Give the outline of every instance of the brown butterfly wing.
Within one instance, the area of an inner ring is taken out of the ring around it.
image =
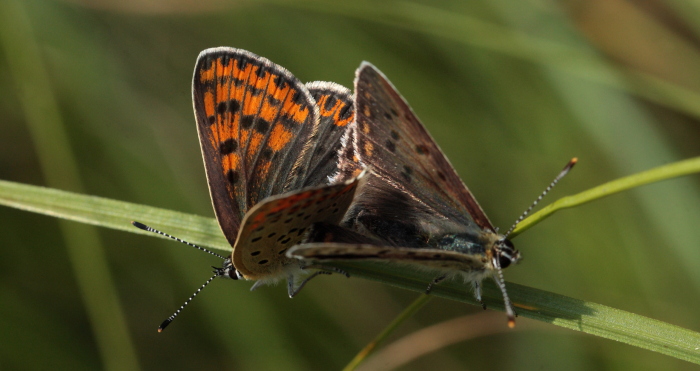
[[[493,226],[475,199],[461,180],[448,160],[407,103],[385,76],[369,63],[364,62],[356,72],[355,87],[355,109],[356,121],[352,130],[352,150],[344,149],[356,157],[361,165],[369,167],[374,175],[368,182],[363,193],[359,196],[353,211],[355,217],[363,217],[373,223],[389,220],[397,221],[392,226],[400,229],[415,228],[419,231],[406,231],[414,234],[413,241],[392,241],[399,246],[414,246],[422,236],[450,232],[470,232],[478,235],[482,230],[494,231]],[[396,236],[395,232],[382,233]]]
[[[313,262],[354,261],[376,261],[381,262],[390,261],[394,263],[409,264],[413,265],[418,264],[440,270],[448,271],[453,270],[473,272],[477,272],[492,268],[488,260],[483,259],[485,255],[467,254],[439,249],[426,248],[422,249],[398,247],[380,246],[367,244],[324,243],[308,243],[295,246],[288,250],[287,256]]]

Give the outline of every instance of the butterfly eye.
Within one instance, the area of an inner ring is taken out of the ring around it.
[[[511,257],[507,255],[500,255],[499,257],[500,267],[503,269],[508,267],[511,263]]]
[[[515,250],[514,246],[510,240],[505,239],[500,247],[498,254],[500,267],[503,269],[516,262],[520,259],[520,255],[519,251]]]
[[[229,278],[236,280],[243,278],[242,274],[237,270],[235,268],[232,263],[230,256],[224,260],[223,267],[219,268],[213,267],[215,269],[214,273],[219,276]]]

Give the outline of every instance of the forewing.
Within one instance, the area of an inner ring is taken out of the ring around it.
[[[390,198],[401,193],[410,199],[402,201],[405,212],[411,212],[413,219],[424,220],[429,217],[433,226],[443,230],[426,231],[430,233],[451,232],[478,228],[493,231],[493,226],[436,143],[402,97],[384,75],[369,63],[363,62],[356,74],[355,85],[355,109],[356,121],[353,131],[354,154],[362,165],[369,167],[376,176],[370,179],[357,203],[356,212],[369,214],[375,219],[395,218],[401,212],[393,209]],[[382,205],[388,201],[388,206]]]
[[[306,172],[302,167],[309,150],[309,140],[316,132],[318,121],[318,111],[315,102],[303,84],[284,68],[245,50],[221,47],[203,51],[197,60],[193,80],[193,100],[199,135],[212,200],[216,214],[223,231],[230,243],[234,244],[244,214],[254,205],[268,196],[283,193],[299,184],[299,175]]]
[[[352,95],[349,89],[332,82],[312,82],[305,85],[316,102],[319,109],[319,127],[310,154],[307,174],[305,176],[304,186],[312,186],[328,184],[332,178],[334,182],[350,179],[358,174],[341,179],[334,177],[338,171],[338,160],[341,147],[341,140],[354,118]]]

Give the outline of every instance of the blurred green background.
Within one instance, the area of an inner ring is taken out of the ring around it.
[[[581,162],[548,198],[548,202],[622,176],[700,154],[700,7],[691,2],[603,0],[554,2],[541,0],[332,2],[316,1],[237,2],[220,0],[83,0],[4,0],[0,2],[0,178],[213,217],[191,106],[190,85],[195,59],[201,50],[219,45],[247,49],[286,67],[302,81],[331,80],[351,88],[355,69],[363,59],[372,62],[388,76],[414,108],[494,222],[506,230],[571,157],[578,156]],[[248,292],[251,282],[215,281],[162,335],[155,330],[208,276],[216,259],[179,244],[138,235],[89,227],[4,207],[0,209],[0,369],[140,369],[339,370],[417,295],[364,280],[331,276],[312,281],[298,297],[288,300],[284,285]],[[700,329],[700,177],[694,176],[651,185],[558,214],[514,240],[524,257],[522,264],[505,271],[506,280],[637,313],[694,330]],[[421,354],[420,346],[451,338],[454,342],[409,362],[401,370],[529,369],[612,370],[695,369],[694,365],[644,350],[520,317],[515,331],[506,328],[504,314],[436,298],[392,337],[394,341],[422,329],[432,329],[397,352],[404,356]],[[373,364],[378,367],[398,360],[390,356]]]

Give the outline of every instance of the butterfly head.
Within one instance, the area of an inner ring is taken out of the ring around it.
[[[236,280],[244,278],[241,272],[238,271],[233,265],[231,257],[230,256],[225,259],[221,268],[213,267],[215,276],[220,277],[228,278]]]
[[[512,264],[516,264],[521,258],[520,252],[514,248],[514,244],[505,237],[497,241],[494,251],[493,261],[494,265],[500,267],[501,269],[505,269]],[[499,263],[496,265],[496,260]]]
[[[499,239],[495,241],[492,251],[491,263],[495,271],[495,275],[493,277],[501,291],[503,295],[505,309],[508,317],[508,326],[512,329],[515,325],[515,313],[513,309],[513,305],[507,293],[503,276],[502,270],[513,264],[517,263],[521,257],[520,252],[514,248],[514,246],[510,240],[508,240],[506,236],[499,236]]]

